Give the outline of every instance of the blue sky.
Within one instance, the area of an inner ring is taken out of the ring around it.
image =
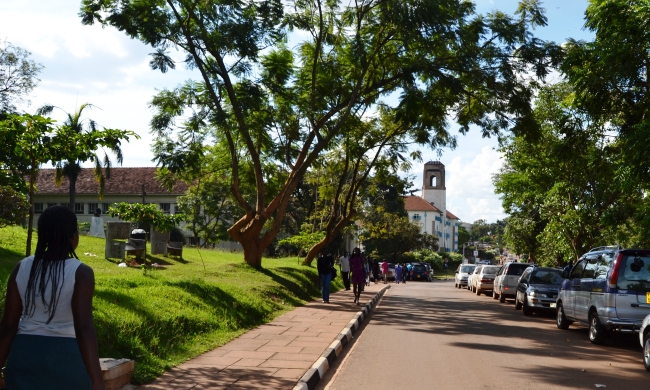
[[[148,63],[152,49],[114,29],[95,26],[82,26],[78,15],[80,0],[3,0],[0,16],[0,38],[31,51],[34,60],[44,65],[40,83],[31,96],[31,105],[22,108],[30,113],[47,102],[70,112],[83,103],[89,102],[96,106],[88,115],[104,127],[126,129],[136,131],[143,139],[123,145],[124,166],[153,166],[148,125],[151,115],[148,104],[157,89],[173,88],[184,80],[197,77],[182,66],[165,74],[150,69]],[[491,183],[491,175],[499,169],[501,162],[495,149],[497,140],[481,138],[479,129],[474,129],[465,136],[459,135],[456,150],[445,149],[439,158],[435,152],[423,150],[424,161],[440,159],[445,165],[447,172],[447,208],[466,222],[485,219],[491,222],[505,217],[498,198]],[[535,30],[535,34],[543,39],[563,42],[570,37],[576,39],[591,39],[592,34],[582,29],[587,0],[545,0],[542,5],[546,8],[549,26]],[[519,3],[515,0],[476,0],[477,12],[485,13],[497,10],[512,14]],[[414,187],[422,186],[422,164],[416,162],[412,171],[407,174],[415,176]],[[54,112],[54,119],[63,119],[63,111]],[[183,56],[176,53],[180,60]]]

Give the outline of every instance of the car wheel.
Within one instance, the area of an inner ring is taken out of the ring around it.
[[[559,329],[564,329],[564,330],[568,329],[571,323],[566,317],[561,303],[558,303],[557,306],[556,315],[556,324]]]
[[[643,355],[644,365],[647,371],[650,371],[650,336],[649,338],[647,333],[646,335],[644,345]]]
[[[492,298],[496,300],[497,298],[498,300],[498,295],[495,289],[494,291],[493,289],[492,294]]]
[[[522,308],[522,304],[518,301],[517,297],[515,297],[515,310],[520,310]]]
[[[589,319],[589,338],[592,344],[604,344],[606,337],[606,329],[602,325],[596,312],[595,311],[590,314]]]
[[[506,298],[505,297],[505,296],[502,291],[500,295],[499,293],[499,302],[501,303],[505,303]]]
[[[522,308],[522,313],[526,316],[531,316],[533,313],[533,309],[532,309],[528,306],[527,299],[528,298],[524,297]]]
[[[477,296],[480,296],[481,292],[481,289],[477,288],[476,288],[475,292]]]
[[[455,281],[454,287],[457,288],[458,288],[458,285]]]

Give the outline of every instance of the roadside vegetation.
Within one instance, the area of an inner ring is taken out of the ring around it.
[[[82,236],[77,252],[80,259],[95,270],[96,288],[94,303],[94,316],[98,334],[100,356],[133,359],[137,363],[133,384],[148,383],[168,369],[202,353],[224,344],[249,330],[301,305],[320,294],[316,268],[302,265],[298,258],[266,259],[263,269],[255,269],[243,262],[241,253],[184,247],[182,260],[160,256],[148,256],[149,263],[163,266],[149,268],[145,271],[140,267],[118,268],[117,262],[104,259],[104,239]],[[4,301],[7,279],[15,264],[23,258],[27,231],[20,227],[12,226],[0,229],[0,281],[2,290],[0,307],[4,307]],[[333,292],[343,287],[338,277],[332,284]]]

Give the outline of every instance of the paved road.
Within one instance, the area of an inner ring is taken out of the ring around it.
[[[603,384],[608,389],[646,389],[650,387],[650,375],[642,365],[640,348],[636,335],[615,334],[602,347],[589,343],[586,326],[572,326],[567,332],[556,328],[554,314],[526,316],[515,310],[512,301],[502,304],[488,296],[477,296],[467,290],[455,289],[450,282],[394,284],[388,291],[363,331],[342,360],[330,369],[318,388],[334,390],[431,389],[591,389]]]

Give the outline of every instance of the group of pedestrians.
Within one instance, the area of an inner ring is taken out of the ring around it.
[[[398,285],[401,281],[401,283],[406,284],[407,279],[411,280],[410,279],[410,274],[412,265],[410,264],[397,264],[395,268],[395,273],[396,275],[395,280]]]
[[[345,253],[339,257],[339,265],[341,276],[346,291],[352,290],[354,297],[353,303],[359,305],[360,295],[365,286],[370,286],[370,274],[375,284],[379,282],[381,274],[384,284],[388,283],[388,279],[390,274],[389,263],[385,261],[373,260],[364,255],[358,247],[353,249],[352,253]],[[324,303],[329,303],[330,287],[332,275],[336,275],[335,263],[333,258],[329,252],[323,250],[318,258],[317,265],[321,283],[322,295],[322,299]],[[397,264],[395,268],[395,280],[397,284],[401,283],[405,284],[407,280],[410,280],[411,264]]]
[[[354,295],[354,303],[359,305],[360,295],[368,281],[369,266],[368,261],[361,253],[360,248],[355,248],[350,256],[345,255],[340,258],[340,267],[341,275],[346,290],[350,290],[351,283]],[[317,260],[317,266],[321,285],[322,297],[323,303],[329,303],[329,299],[332,276],[336,274],[333,258],[328,251],[322,251]]]

